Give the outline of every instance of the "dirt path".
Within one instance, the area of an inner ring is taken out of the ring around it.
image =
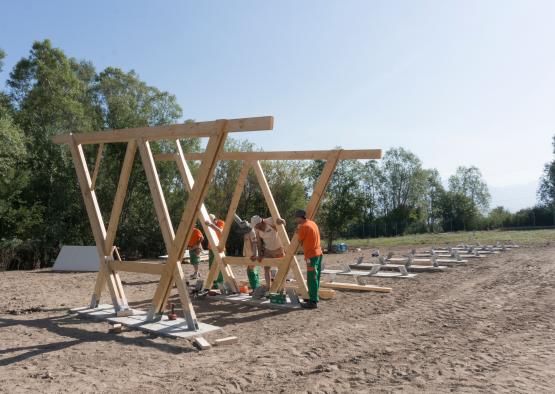
[[[372,283],[394,287],[392,294],[340,292],[334,300],[323,302],[318,310],[287,312],[270,311],[212,301],[195,302],[199,320],[224,327],[224,332],[206,336],[208,340],[228,335],[238,335],[241,343],[204,352],[195,351],[189,342],[149,337],[133,331],[115,335],[107,334],[107,324],[81,320],[67,314],[67,308],[86,304],[94,281],[94,274],[65,274],[48,272],[0,272],[0,392],[131,392],[135,393],[166,392],[310,392],[314,393],[399,392],[506,392],[555,393],[555,246],[541,248],[522,248],[436,274],[420,274],[417,278],[404,280],[377,279]],[[126,290],[135,307],[145,306],[153,293],[155,284],[152,277],[128,274],[123,276]],[[329,268],[354,257],[325,256]]]

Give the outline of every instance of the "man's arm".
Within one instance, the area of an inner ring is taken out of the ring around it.
[[[205,222],[207,226],[208,226],[219,233],[223,233],[223,230],[211,222],[211,221],[208,220]]]

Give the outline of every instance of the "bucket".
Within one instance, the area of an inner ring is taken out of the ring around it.
[[[239,291],[241,292],[239,293],[247,294],[249,293],[249,289],[248,286],[240,286]]]

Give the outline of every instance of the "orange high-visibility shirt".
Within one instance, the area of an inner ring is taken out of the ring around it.
[[[306,220],[303,224],[299,226],[298,231],[298,238],[303,244],[304,256],[306,260],[310,259],[310,258],[322,255],[322,250],[320,244],[320,234],[319,229],[316,223],[310,220]]]
[[[214,224],[223,231],[225,224],[226,223],[222,220],[218,219],[214,221]],[[221,239],[222,232],[215,231],[219,240]]]
[[[226,223],[222,220],[218,219],[215,222],[215,224],[219,229],[223,231],[225,224]],[[218,239],[222,239],[221,238],[222,233],[218,232],[217,233]]]
[[[194,228],[190,239],[188,243],[188,247],[191,248],[195,247],[203,238],[203,236],[200,230],[196,228]]]

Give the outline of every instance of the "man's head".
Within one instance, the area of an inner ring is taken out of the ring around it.
[[[303,210],[300,209],[295,211],[295,220],[297,224],[301,224],[305,222],[306,220],[306,212]]]
[[[251,217],[251,227],[254,229],[259,228],[261,227],[263,223],[263,219],[259,216],[257,215],[255,215]]]
[[[211,221],[214,223],[215,223],[216,219],[217,219],[215,215],[214,214],[210,214],[209,216]]]

